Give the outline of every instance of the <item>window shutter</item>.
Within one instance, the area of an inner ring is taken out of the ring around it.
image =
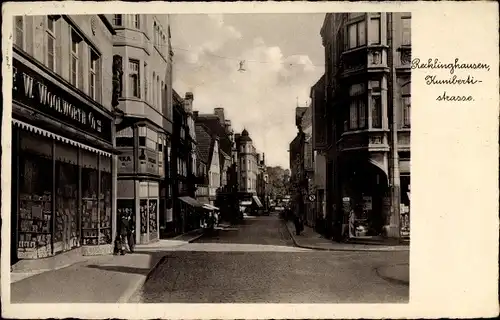
[[[84,55],[84,50],[85,44],[81,40],[78,45],[78,88],[83,91],[84,89],[84,66],[83,62],[85,54]],[[90,61],[90,57],[88,57],[89,59]]]

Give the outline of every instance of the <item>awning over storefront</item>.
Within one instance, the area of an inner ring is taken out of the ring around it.
[[[63,137],[54,133],[39,128],[21,121],[14,119],[12,119],[13,124],[16,126],[31,132],[59,141],[93,152],[104,156],[111,157],[110,153],[97,149],[75,141],[68,138]]]
[[[203,208],[207,209],[208,210],[217,210],[218,212],[219,208],[209,204],[203,204]]]
[[[252,201],[241,201],[240,204],[242,206],[250,206],[252,203]]]
[[[259,196],[254,196],[252,197],[255,202],[259,208],[262,208],[263,206],[259,198],[257,197]]]
[[[191,206],[196,207],[202,207],[203,205],[196,200],[190,197],[186,196],[182,197],[179,197],[178,199]]]

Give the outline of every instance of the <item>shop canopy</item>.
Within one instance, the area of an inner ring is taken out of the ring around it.
[[[207,209],[208,210],[217,210],[218,212],[219,208],[209,204],[203,204],[203,208]]]
[[[256,204],[259,208],[262,208],[263,206],[259,198],[257,197],[259,196],[253,196],[253,199]]]
[[[179,197],[179,201],[180,200],[189,205],[195,207],[203,207],[203,205],[201,203],[194,199],[190,197],[186,196],[182,197]]]
[[[252,201],[241,201],[240,205],[243,206],[250,206],[252,203]]]

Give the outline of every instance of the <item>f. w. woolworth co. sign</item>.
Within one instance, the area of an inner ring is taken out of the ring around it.
[[[14,59],[13,72],[13,100],[21,103],[41,113],[55,118],[61,122],[78,128],[90,134],[111,142],[111,126],[112,120],[96,110],[90,103],[86,103],[71,94],[18,61]]]

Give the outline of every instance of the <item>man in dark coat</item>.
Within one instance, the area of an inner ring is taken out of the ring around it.
[[[127,242],[129,247],[130,252],[133,252],[134,247],[134,243],[133,234],[134,236],[133,222],[130,213],[125,210],[119,215],[118,226],[117,244],[117,248],[121,255],[124,255],[126,249],[125,242]]]

